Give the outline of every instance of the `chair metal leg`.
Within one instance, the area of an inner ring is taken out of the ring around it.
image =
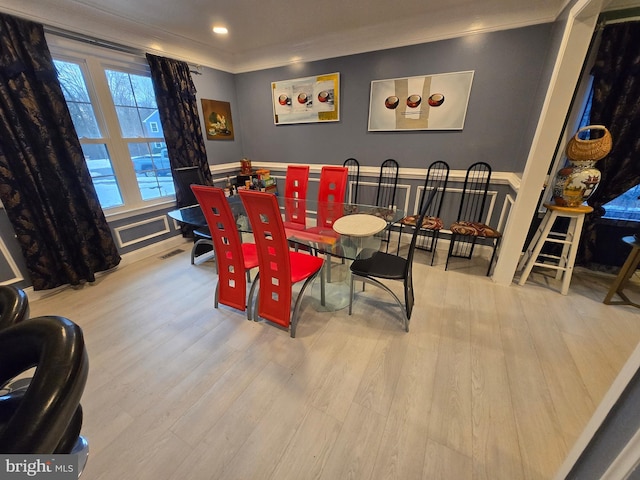
[[[324,306],[326,305],[325,279],[324,274],[324,264],[320,272],[320,278],[321,286],[320,284],[321,296],[321,305]]]
[[[434,230],[436,231],[432,231],[433,235],[432,246],[432,251],[431,266],[433,266],[436,251],[438,236],[439,238],[439,230]]]
[[[398,239],[397,250],[396,255],[399,255],[399,251],[401,242],[402,231],[403,229],[403,225],[401,222],[399,225],[399,235]]]
[[[408,333],[408,328],[409,320],[406,311],[405,306],[399,298],[388,286],[374,278],[368,277],[363,277],[359,275],[352,274],[352,283],[355,276],[364,283],[369,283],[382,289],[392,296],[392,297],[401,309],[405,329]],[[350,314],[351,312],[351,304],[350,306]]]
[[[450,243],[447,256],[445,267],[445,272],[448,268],[449,260],[451,258],[456,235],[452,233],[450,239]]]
[[[405,330],[408,334],[409,330],[409,323],[414,304],[415,304],[415,297],[413,289],[412,276],[406,278],[404,282],[405,306]]]
[[[212,251],[208,253],[201,254],[201,256],[206,255],[207,260],[210,258],[215,258],[215,252],[213,249],[213,244],[212,240],[208,239],[201,238],[194,243],[192,247],[191,254],[191,264],[194,265],[196,258],[195,254],[199,246],[204,244],[207,245],[211,245]]]
[[[293,312],[291,321],[290,326],[290,334],[291,338],[295,338],[296,329],[298,320],[298,313],[300,306],[302,298],[306,289],[311,283],[315,278],[321,270],[306,279],[297,297]]]
[[[250,290],[249,295],[247,299],[247,319],[252,321],[253,317],[253,313],[252,309],[253,303],[253,299],[255,295],[255,291],[258,285],[259,276],[259,272],[258,272],[255,277]],[[248,270],[247,273],[248,275]]]
[[[214,308],[218,308],[219,290],[219,282],[220,280],[218,278],[218,284],[217,282],[214,294]]]

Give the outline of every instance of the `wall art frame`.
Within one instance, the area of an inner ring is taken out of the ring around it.
[[[320,75],[281,81],[271,82],[274,124],[278,125],[302,123],[335,122],[340,121],[340,73],[335,73]]]
[[[474,74],[474,70],[448,73],[380,80],[371,81],[368,127],[368,131],[404,131],[427,130],[463,130]]]
[[[207,140],[234,140],[234,133],[230,103],[225,101],[212,100],[206,99],[201,99],[204,119],[204,123]]]

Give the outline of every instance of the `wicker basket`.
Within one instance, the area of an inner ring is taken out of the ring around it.
[[[606,127],[601,125],[590,125],[579,129],[574,136],[569,142],[566,149],[566,153],[568,158],[573,161],[597,161],[607,156],[612,148],[612,138],[610,133]],[[601,138],[584,140],[579,138],[579,134],[588,130],[603,130],[604,134]]]

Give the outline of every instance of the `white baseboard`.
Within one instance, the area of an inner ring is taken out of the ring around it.
[[[96,273],[96,279],[114,270],[121,268],[152,256],[156,256],[166,251],[187,245],[191,248],[191,240],[178,235],[165,240],[122,255],[120,264],[113,269],[106,271]],[[27,296],[30,302],[56,294],[68,288],[74,288],[70,285],[64,285],[53,289],[36,291],[30,286],[23,289]]]

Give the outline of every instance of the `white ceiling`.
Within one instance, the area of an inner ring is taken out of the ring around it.
[[[36,21],[40,23],[142,50],[236,73],[284,65],[300,61],[310,61],[461,36],[468,34],[521,27],[555,20],[569,0],[291,0],[230,0],[226,1],[184,0],[0,0],[0,11]],[[230,30],[226,37],[216,36],[211,29],[219,23]]]

